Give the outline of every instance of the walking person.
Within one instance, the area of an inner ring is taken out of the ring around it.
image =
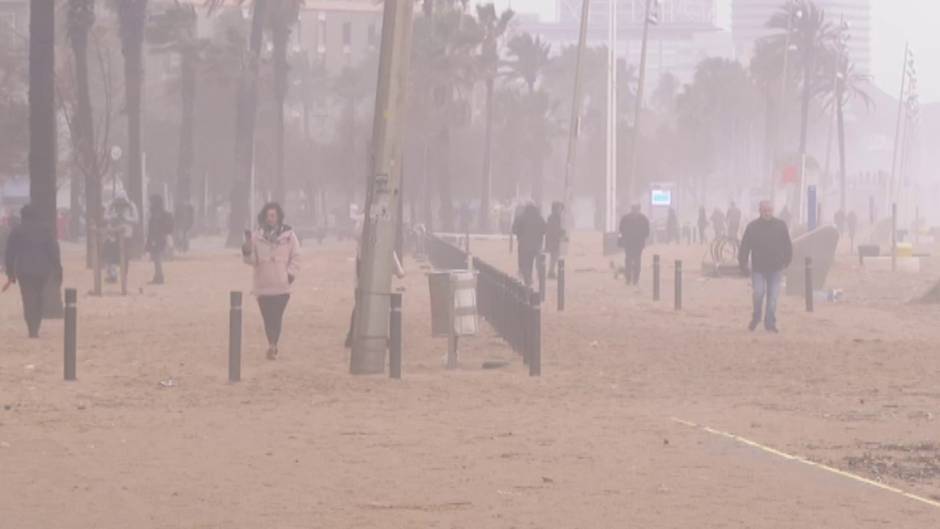
[[[730,239],[737,241],[739,236],[742,217],[742,213],[734,201],[731,201],[726,215],[728,232],[727,235]]]
[[[139,221],[139,217],[136,205],[129,200],[125,192],[120,191],[108,206],[105,216],[105,220],[108,227],[103,247],[103,254],[107,269],[107,280],[110,284],[118,281],[118,274],[121,264],[121,249],[122,243],[125,249],[123,256],[125,271],[129,268],[129,242],[132,238]]]
[[[681,238],[678,217],[674,208],[669,208],[667,220],[667,243],[672,243],[681,244]]]
[[[546,224],[537,206],[533,203],[529,203],[524,208],[522,214],[517,217],[513,227],[513,233],[517,240],[519,273],[525,285],[531,287],[533,280],[533,267],[537,255],[542,252],[546,230]]]
[[[754,331],[763,320],[767,332],[778,333],[776,311],[784,270],[791,264],[793,251],[788,227],[782,220],[774,217],[773,207],[770,201],[762,201],[760,205],[760,217],[749,224],[744,233],[739,254],[739,263],[743,272],[751,271],[753,294],[753,315],[748,329]],[[766,312],[763,311],[766,299]]]
[[[698,239],[700,244],[705,244],[707,241],[706,230],[708,226],[708,221],[705,207],[703,205],[699,210],[697,225],[699,238]]]
[[[710,218],[716,241],[717,240],[725,238],[726,234],[726,219],[724,214],[719,208],[715,208]]]
[[[638,285],[639,281],[642,263],[642,255],[650,234],[650,223],[647,217],[643,215],[639,205],[633,205],[630,212],[622,218],[619,227],[620,243],[625,253],[625,277],[628,285]]]
[[[855,248],[855,239],[857,231],[858,219],[857,215],[854,210],[849,212],[846,219],[847,228],[850,242],[850,253],[854,254]]]
[[[18,284],[21,292],[24,316],[30,338],[38,338],[42,319],[43,307],[43,291],[50,280],[58,284],[62,278],[62,268],[59,245],[55,235],[54,226],[44,224],[39,217],[37,209],[32,205],[25,205],[21,212],[21,223],[13,229],[8,238],[4,254],[5,270],[8,279],[4,291],[12,284]]]
[[[550,264],[548,274],[548,279],[555,279],[557,276],[556,267],[561,254],[561,247],[567,236],[563,221],[563,216],[565,208],[563,203],[555,201],[552,205],[552,211],[548,218],[546,231],[545,246],[546,251],[550,256]]]
[[[154,265],[154,276],[150,284],[161,285],[165,283],[165,279],[163,271],[163,261],[168,245],[168,237],[173,233],[173,217],[164,207],[163,197],[153,194],[150,198],[150,215],[147,240],[144,248],[149,254]]]
[[[245,262],[254,268],[254,281],[253,294],[257,297],[264,324],[268,345],[267,358],[274,361],[278,355],[278,345],[281,337],[283,317],[290,297],[292,286],[300,269],[300,245],[298,237],[290,226],[284,223],[284,211],[278,203],[272,201],[263,207],[258,217],[259,228],[254,232],[246,231],[246,241],[241,248]]]

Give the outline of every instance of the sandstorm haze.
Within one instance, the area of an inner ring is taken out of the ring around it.
[[[940,135],[940,48],[934,36],[940,5],[908,0],[377,0],[0,0],[0,528],[486,528],[551,527],[925,529],[940,519],[940,257],[940,185],[934,144]]]

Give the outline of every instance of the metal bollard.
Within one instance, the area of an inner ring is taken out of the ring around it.
[[[653,255],[653,301],[660,301],[661,297],[660,285],[661,283],[661,259],[659,255]]]
[[[77,293],[76,289],[65,289],[64,352],[64,379],[67,381],[76,381],[76,360],[77,338]]]
[[[390,300],[390,333],[389,356],[389,377],[395,379],[401,379],[402,369],[402,293],[392,293]]]
[[[557,263],[557,307],[558,311],[565,311],[566,279],[565,259],[559,259]]]
[[[540,303],[544,303],[546,298],[546,255],[543,253],[539,253],[536,262],[538,277],[539,297]]]
[[[241,375],[242,322],[242,293],[238,291],[232,291],[230,294],[230,312],[229,345],[229,381],[233,383],[240,381]]]
[[[811,257],[806,257],[805,262],[805,292],[806,312],[814,312],[814,292],[812,270],[813,270]]]
[[[126,296],[128,291],[128,259],[129,259],[127,247],[127,239],[124,235],[123,230],[119,234],[119,248],[120,266],[119,264],[121,291],[122,296]]]
[[[682,261],[678,259],[675,263],[675,310],[678,311],[682,310]]]
[[[531,314],[530,323],[529,358],[528,364],[530,376],[541,376],[541,306],[539,302],[538,294],[534,293],[531,300],[530,307]]]

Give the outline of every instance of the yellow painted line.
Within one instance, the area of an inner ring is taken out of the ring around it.
[[[691,428],[698,429],[711,434],[729,439],[744,445],[758,449],[764,452],[787,460],[799,462],[854,481],[875,487],[936,508],[940,508],[940,502],[927,498],[848,472],[823,464],[812,461],[800,456],[792,455],[735,434],[719,430],[675,417],[671,417],[671,421]]]

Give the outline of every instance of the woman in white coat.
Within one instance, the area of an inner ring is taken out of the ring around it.
[[[242,247],[242,251],[245,262],[254,268],[254,283],[253,293],[257,298],[264,322],[265,330],[269,345],[267,352],[268,359],[275,360],[278,354],[278,344],[281,336],[283,316],[289,300],[292,286],[300,269],[300,244],[298,238],[292,228],[284,223],[284,211],[278,203],[270,202],[263,207],[258,217],[259,228],[254,232],[246,231],[246,241]]]

